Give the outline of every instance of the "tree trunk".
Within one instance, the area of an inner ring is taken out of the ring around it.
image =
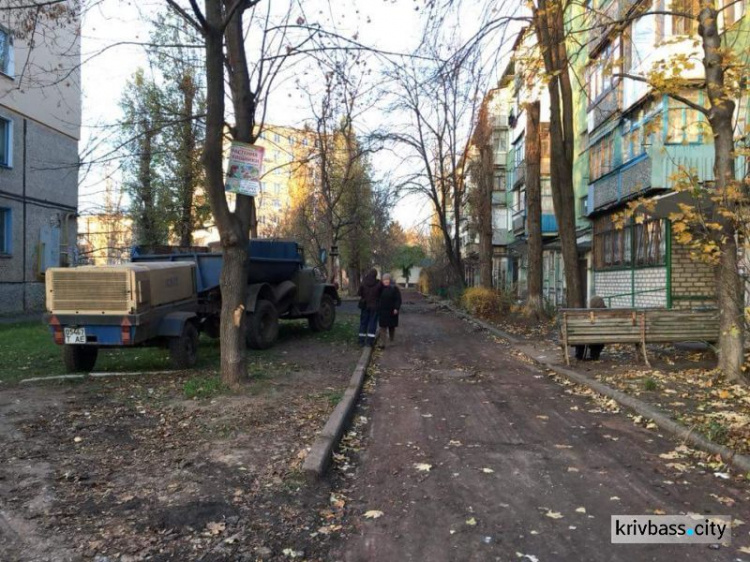
[[[735,199],[726,197],[727,192],[735,186],[735,164],[732,120],[736,104],[726,92],[725,73],[720,32],[718,26],[718,14],[713,3],[703,4],[699,14],[699,33],[703,41],[706,89],[710,103],[708,118],[714,137],[715,158],[714,163],[715,190],[723,199],[722,205],[736,215],[738,211]],[[720,262],[717,272],[718,303],[720,311],[719,368],[728,379],[737,382],[745,382],[741,369],[744,359],[744,299],[742,279],[739,272],[738,253],[734,224],[730,218],[721,217],[718,222],[722,225],[720,244],[721,250]]]
[[[573,178],[574,140],[572,91],[569,72],[569,62],[565,40],[564,5],[557,3],[550,3],[546,0],[539,0],[538,7],[534,9],[533,18],[545,65],[545,70],[549,78],[548,89],[550,96],[550,144],[552,148],[551,161],[551,187],[564,267],[564,273],[566,284],[566,306],[573,308],[582,308],[584,300],[583,289],[578,261],[575,198]]]
[[[246,362],[244,328],[245,324],[243,320],[245,304],[246,280],[244,267],[247,261],[247,236],[235,214],[229,211],[225,193],[222,168],[225,109],[224,42],[222,27],[222,0],[205,0],[206,27],[205,32],[207,92],[206,132],[203,155],[206,178],[206,187],[211,207],[219,232],[224,254],[220,286],[222,297],[220,332],[221,350],[221,379],[230,388],[237,388],[241,380],[246,377]]]
[[[196,145],[196,139],[193,118],[194,104],[196,92],[195,84],[189,71],[187,71],[181,82],[180,89],[183,95],[183,113],[181,153],[177,155],[181,162],[180,193],[180,218],[177,228],[182,248],[192,246],[193,222],[193,206],[195,180],[194,173],[194,161]]]
[[[494,181],[494,165],[493,150],[490,125],[485,112],[483,122],[479,126],[484,128],[484,141],[480,147],[480,166],[478,186],[479,190],[478,213],[478,227],[480,239],[479,250],[480,278],[480,286],[487,288],[492,288],[493,227],[492,222],[492,201]]]
[[[154,185],[152,170],[153,149],[152,144],[154,134],[151,122],[144,119],[143,126],[143,134],[140,140],[140,151],[138,181],[138,190],[141,206],[141,214],[138,231],[138,243],[151,247],[160,242],[157,234]]]
[[[542,286],[543,282],[542,257],[541,200],[542,202],[540,169],[541,159],[540,113],[540,103],[537,101],[526,106],[527,118],[527,125],[525,151],[526,169],[526,185],[528,248],[528,295],[526,305],[526,314],[537,321],[541,318],[543,310],[542,301]]]

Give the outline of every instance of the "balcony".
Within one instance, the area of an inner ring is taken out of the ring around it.
[[[504,229],[493,229],[492,242],[493,246],[503,246],[507,245],[511,242],[513,238],[513,234],[507,229],[503,228]]]
[[[515,167],[513,177],[513,188],[516,189],[525,182],[525,170],[526,169],[525,162],[521,162]]]
[[[543,235],[552,234],[557,234],[558,230],[555,214],[542,214],[541,219],[541,229]]]
[[[491,201],[493,206],[507,206],[507,191],[493,191]]]
[[[695,174],[700,182],[711,181],[713,177],[714,146],[710,144],[698,145],[669,145],[655,144],[648,154],[637,158],[619,167],[615,171],[595,180],[589,184],[589,211],[594,211],[609,207],[620,202],[629,200],[651,189],[670,189],[674,183],[673,176],[683,170]]]
[[[527,209],[523,208],[519,210],[514,210],[512,217],[513,234],[517,235],[522,235],[525,233],[526,223],[526,210]]]
[[[504,150],[498,150],[493,152],[493,162],[494,166],[499,167],[507,167],[507,160],[508,152]]]

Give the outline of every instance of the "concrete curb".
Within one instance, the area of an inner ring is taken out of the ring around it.
[[[713,442],[703,435],[671,419],[667,414],[645,402],[592,378],[568,368],[557,365],[543,358],[529,345],[524,344],[521,340],[499,329],[492,325],[455,308],[452,304],[446,301],[438,301],[430,299],[436,304],[444,306],[462,318],[475,323],[491,333],[508,341],[519,351],[538,364],[579,384],[587,386],[598,393],[613,399],[621,405],[651,420],[663,430],[691,444],[697,448],[712,454],[718,454],[727,463],[746,472],[750,472],[750,456],[739,454],[725,446]]]
[[[373,354],[374,347],[365,346],[342,398],[339,402],[312,446],[302,466],[302,470],[309,479],[314,480],[322,478],[330,466],[334,449],[338,445],[351,418],[363,386],[367,370]]]

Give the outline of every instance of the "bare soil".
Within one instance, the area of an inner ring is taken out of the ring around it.
[[[304,551],[307,559],[318,559],[326,549],[325,537],[312,543],[308,533],[320,524],[319,508],[329,506],[329,495],[325,487],[304,485],[299,468],[307,450],[346,386],[359,355],[355,330],[349,339],[312,336],[306,329],[293,327],[282,333],[283,339],[272,351],[250,359],[252,379],[239,394],[221,392],[205,399],[186,400],[184,390],[197,373],[180,373],[86,381],[80,385],[6,386],[0,395],[0,556],[2,562],[31,561],[238,560],[279,559]]]

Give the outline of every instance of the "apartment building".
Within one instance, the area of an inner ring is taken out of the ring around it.
[[[35,27],[28,27],[28,8],[0,10],[0,315],[40,309],[44,307],[44,275],[47,268],[75,263],[76,219],[78,200],[78,147],[81,120],[80,49],[79,21],[75,2],[64,2],[62,7],[71,10],[68,17],[47,21],[42,10],[31,18],[38,18]]]
[[[501,80],[496,87],[488,92],[483,101],[486,109],[487,127],[491,132],[488,140],[489,146],[484,148],[491,150],[492,160],[493,185],[491,193],[491,200],[484,203],[490,205],[490,212],[492,227],[492,241],[491,266],[493,287],[505,288],[507,284],[508,259],[507,248],[510,238],[507,192],[507,157],[510,136],[509,119],[511,104],[511,90],[506,81]],[[462,213],[463,221],[461,228],[461,244],[464,255],[465,281],[468,286],[477,286],[480,282],[480,242],[476,217],[472,215],[472,208],[467,202]],[[480,161],[480,148],[473,143],[470,149],[469,166]],[[469,173],[466,178],[467,184],[467,194],[478,188],[473,174]],[[467,196],[467,201],[473,199]]]
[[[654,92],[645,82],[621,77],[625,75],[646,76],[654,66],[678,56],[702,57],[695,20],[665,13],[654,3],[609,0],[598,7],[603,14],[640,14],[627,25],[593,26],[595,35],[589,39],[589,59],[585,77],[587,100],[585,137],[589,161],[587,215],[593,226],[593,291],[612,307],[646,307],[689,308],[715,305],[715,273],[712,267],[690,258],[690,249],[679,244],[672,230],[669,215],[678,211],[680,202],[691,203],[689,195],[672,191],[675,175],[688,170],[703,184],[713,181],[713,139],[702,114],[667,96]],[[698,63],[681,73],[681,78],[695,81],[695,87],[687,86],[680,95],[705,106],[708,102],[700,87],[703,77],[702,65]],[[629,201],[643,197],[652,200],[648,210],[628,219],[623,228],[617,228],[618,215]],[[723,12],[720,24],[731,34],[733,26],[748,23],[740,21],[747,3],[737,2]],[[738,129],[746,128],[747,99],[738,106]],[[747,48],[747,28],[728,43],[738,48]],[[698,1],[687,0],[684,7],[696,14],[699,8]]]

